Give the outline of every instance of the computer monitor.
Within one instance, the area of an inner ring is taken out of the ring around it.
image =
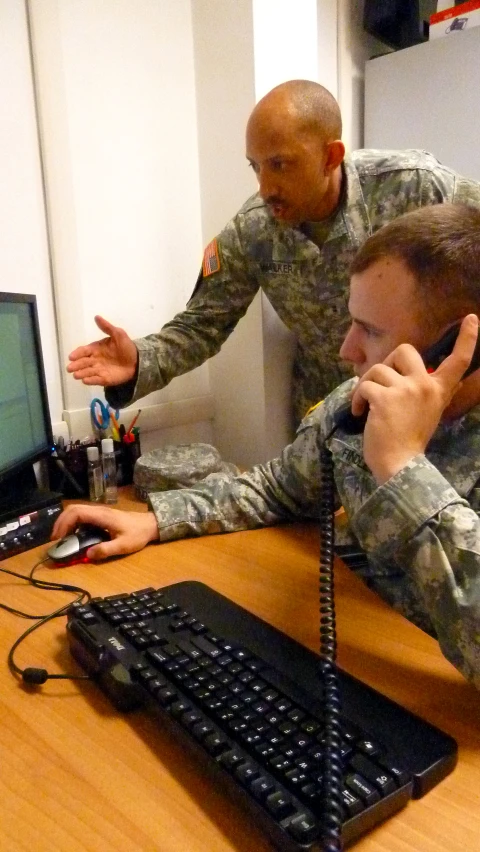
[[[52,429],[49,410],[37,312],[36,297],[32,295],[0,292],[0,518],[5,518],[32,511],[48,504],[50,495],[38,489],[33,463],[51,456],[52,442]]]

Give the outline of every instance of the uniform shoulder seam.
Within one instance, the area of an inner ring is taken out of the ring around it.
[[[452,171],[442,164],[429,151],[418,149],[414,149],[398,152],[385,150],[385,151],[370,149],[372,154],[378,154],[381,161],[369,162],[365,157],[364,161],[361,156],[353,157],[353,161],[359,175],[378,175],[388,173],[403,171],[422,171],[431,172],[440,169],[443,171]],[[357,152],[361,155],[364,152]]]

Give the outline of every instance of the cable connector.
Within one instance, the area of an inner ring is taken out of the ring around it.
[[[22,674],[22,678],[25,683],[39,685],[45,683],[49,676],[47,670],[43,669],[30,667],[23,670]]]

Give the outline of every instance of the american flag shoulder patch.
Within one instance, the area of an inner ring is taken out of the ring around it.
[[[205,248],[202,267],[203,277],[207,277],[212,274],[220,270],[220,259],[217,239],[213,239],[206,248]]]

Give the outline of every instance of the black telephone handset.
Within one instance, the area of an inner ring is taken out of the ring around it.
[[[460,330],[461,321],[453,326],[434,344],[423,353],[422,357],[426,367],[435,371],[442,362],[452,351]],[[360,416],[353,415],[349,401],[338,410],[335,416],[335,428],[340,428],[349,434],[359,434],[363,432],[368,415],[368,405]],[[462,378],[465,378],[480,367],[480,332],[470,364]]]

